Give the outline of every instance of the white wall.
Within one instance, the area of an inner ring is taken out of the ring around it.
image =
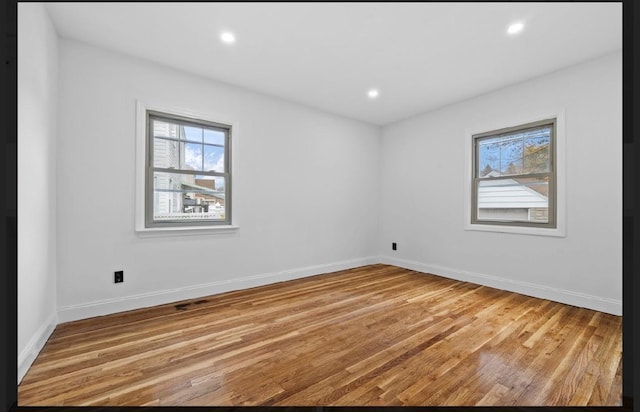
[[[380,219],[379,252],[385,262],[455,278],[613,313],[621,314],[622,278],[622,55],[618,52],[601,58],[384,127],[381,146],[381,165],[382,203]],[[552,237],[464,230],[465,129],[501,119],[519,118],[530,113],[541,113],[557,107],[564,107],[566,148],[566,237]],[[398,242],[398,251],[391,251],[391,242]]]
[[[64,321],[230,290],[375,262],[377,226],[379,128],[240,89],[70,40],[60,40],[60,77],[58,167],[58,299],[60,320]],[[136,100],[159,102],[197,112],[214,113],[239,123],[240,147],[234,146],[239,156],[239,172],[234,177],[235,202],[238,208],[240,229],[236,233],[145,237],[134,233],[135,155],[135,126]],[[124,270],[124,284],[113,284],[114,270]]]
[[[57,35],[49,17],[42,4],[32,3],[18,3],[18,10],[18,236],[18,306],[17,310],[18,320],[18,382],[20,381],[57,323],[56,278],[56,114],[57,103],[56,98],[58,67]]]

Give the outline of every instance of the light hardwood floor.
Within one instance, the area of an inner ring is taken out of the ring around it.
[[[246,405],[621,405],[621,317],[385,265],[370,266],[150,308],[62,324],[58,326],[18,388],[18,405],[183,405],[187,406]]]

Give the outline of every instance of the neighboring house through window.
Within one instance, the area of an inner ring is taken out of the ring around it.
[[[556,119],[554,118],[507,128],[472,135],[473,152],[472,165],[471,224],[556,228],[556,181],[555,164]]]

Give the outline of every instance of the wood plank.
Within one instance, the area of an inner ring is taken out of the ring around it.
[[[614,406],[620,404],[622,381],[621,317],[611,315],[387,265],[377,264],[128,312],[59,324],[17,389],[19,406],[219,406],[267,405],[290,406],[323,405],[416,406],[490,406],[535,405]]]

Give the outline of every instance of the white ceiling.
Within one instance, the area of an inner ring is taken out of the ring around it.
[[[379,125],[387,124],[618,50],[622,48],[622,3],[227,3],[68,3],[46,4],[60,37],[70,38],[139,57],[189,72],[340,115]],[[526,27],[519,35],[509,36],[505,29],[514,21],[523,21]],[[238,40],[231,46],[219,42],[219,35],[224,30],[232,31]],[[380,96],[373,101],[365,93],[373,87],[380,89]]]

